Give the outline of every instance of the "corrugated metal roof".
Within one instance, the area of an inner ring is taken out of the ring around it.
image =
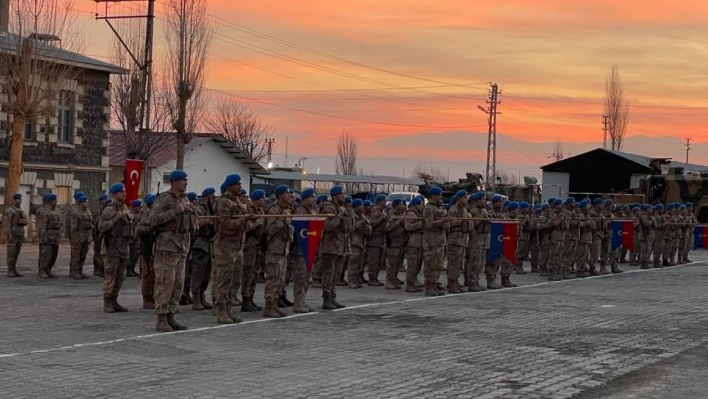
[[[37,50],[37,54],[44,58],[55,60],[61,63],[72,64],[88,69],[103,71],[116,74],[121,74],[129,71],[121,67],[80,54],[63,49],[43,42],[30,39],[26,39],[18,35],[7,32],[0,32],[0,51],[8,53],[9,52],[13,53],[17,51],[18,47],[23,40],[31,40],[35,43]]]
[[[541,167],[542,170],[553,169],[553,165],[559,164],[574,158],[583,156],[591,152],[602,151],[621,157],[648,169],[648,174],[651,167],[650,165],[652,159],[661,158],[659,157],[649,157],[637,154],[630,153],[600,148],[598,148],[593,150],[564,159]],[[683,168],[687,172],[708,172],[708,166],[694,164],[690,164],[674,161],[670,161],[670,164],[662,165],[662,169],[665,173],[670,167],[678,167]]]
[[[345,175],[315,174],[303,174],[299,172],[277,171],[270,171],[270,174],[266,176],[260,176],[258,173],[257,176],[264,179],[321,182],[351,183],[378,184],[421,185],[425,183],[422,179],[397,177],[391,176],[376,176],[359,175],[361,176]]]

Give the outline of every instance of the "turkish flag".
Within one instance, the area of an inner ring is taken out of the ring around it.
[[[126,192],[124,203],[130,206],[130,203],[137,198],[140,191],[140,185],[142,173],[143,173],[144,161],[138,160],[128,159],[125,164],[124,177],[125,192]]]

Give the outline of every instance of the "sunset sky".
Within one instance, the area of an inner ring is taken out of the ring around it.
[[[578,153],[602,145],[601,122],[604,78],[613,63],[619,66],[631,107],[626,151],[685,159],[683,139],[692,136],[691,162],[708,164],[707,112],[708,3],[683,0],[618,1],[538,0],[498,0],[494,2],[446,0],[254,1],[210,0],[208,11],[219,29],[212,45],[207,86],[247,103],[276,129],[277,153],[283,153],[287,135],[291,164],[300,156],[308,156],[308,165],[330,173],[337,136],[345,130],[353,133],[359,142],[361,165],[367,172],[399,174],[417,164],[435,165],[456,175],[466,171],[480,172],[485,159],[486,117],[476,106],[484,103],[490,81],[497,82],[502,90],[498,131],[498,168],[535,176],[532,170],[548,162],[557,139],[564,141],[564,153]],[[104,22],[93,20],[94,1],[76,0],[81,23],[88,34],[85,53],[108,61],[112,33]],[[158,0],[157,57],[163,47],[162,0]],[[112,14],[131,12],[125,5],[112,6]],[[134,4],[133,12],[138,14],[142,3]]]

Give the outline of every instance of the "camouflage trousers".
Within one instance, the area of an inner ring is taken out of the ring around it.
[[[380,269],[381,271],[381,266],[384,260],[384,247],[367,246],[367,267],[368,271],[369,279],[374,278],[372,279],[377,280]]]
[[[418,247],[411,247],[407,246],[404,251],[405,259],[407,264],[406,277],[406,284],[412,284],[416,281],[422,267],[423,261],[423,255],[422,248]]]
[[[350,282],[356,283],[358,276],[362,273],[363,269],[364,256],[366,252],[364,248],[360,248],[352,245],[352,253],[348,263],[347,272],[347,281]]]
[[[662,259],[664,252],[665,238],[663,232],[661,233],[656,233],[654,238],[653,245],[653,267],[660,267],[662,264]]]
[[[154,264],[153,258],[152,260],[144,256],[141,256],[140,265],[141,287],[141,294],[145,297],[154,298],[155,275]]]
[[[643,238],[638,240],[639,246],[639,251],[638,249],[639,257],[639,263],[642,268],[649,268],[649,265],[652,252],[653,237]]]
[[[130,243],[130,254],[128,264],[128,268],[134,269],[137,265],[139,260],[140,254],[140,241],[136,239]]]
[[[307,293],[309,285],[309,277],[306,264],[305,259],[301,254],[297,254],[293,256],[293,291],[295,298],[304,297]]]
[[[589,255],[591,244],[591,242],[584,241],[578,241],[575,252],[575,257],[574,261],[576,266],[576,271],[579,272],[588,270],[588,263]]]
[[[672,262],[672,249],[674,245],[674,243],[673,234],[670,232],[665,234],[664,246],[663,251],[663,259],[670,263]]]
[[[265,266],[264,270],[266,280],[265,285],[264,296],[266,304],[277,302],[278,297],[280,296],[285,285],[285,279],[287,256],[280,254],[265,252]]]
[[[322,280],[321,271],[321,266],[322,256],[320,252],[318,250],[318,253],[315,259],[311,272],[312,280],[315,282],[319,282],[320,284]]]
[[[102,287],[103,293],[105,295],[110,295],[117,296],[123,284],[125,277],[128,260],[127,258],[113,257],[106,256],[104,259],[104,275]]]
[[[480,242],[471,243],[466,250],[465,265],[468,286],[471,282],[478,282],[480,274],[484,272],[486,261],[486,238],[484,245],[480,245]]]
[[[610,261],[610,246],[611,240],[607,237],[612,233],[606,233],[606,237],[603,238],[601,242],[600,253],[600,264],[603,265],[607,265]]]
[[[155,308],[156,314],[176,313],[178,304],[183,291],[185,275],[185,265],[187,257],[187,253],[178,253],[172,252],[156,251],[154,257],[155,283],[154,294]]]
[[[541,238],[539,244],[531,247],[539,247],[538,256],[538,265],[539,271],[546,272],[548,271],[548,266],[550,254],[550,243],[549,239],[546,235],[545,237]]]
[[[549,246],[549,260],[548,271],[554,273],[558,273],[561,271],[561,267],[563,248],[562,250],[563,241],[559,239],[555,239],[551,238]]]
[[[101,254],[101,243],[102,239],[99,233],[94,234],[93,247],[93,255],[94,275],[103,275],[104,270],[104,266],[103,257]]]
[[[425,284],[435,284],[437,281],[437,277],[440,272],[442,268],[443,250],[443,246],[437,247],[423,247],[424,261],[424,267],[423,265]]]
[[[677,263],[678,263],[682,262],[685,254],[686,243],[686,239],[684,235],[682,235],[676,240],[676,250],[674,253],[677,257]]]
[[[208,288],[210,280],[212,264],[211,254],[209,252],[199,249],[191,251],[189,255],[189,261],[191,272],[190,284],[189,286],[191,294],[196,295],[204,294]]]
[[[591,269],[594,268],[598,261],[599,260],[602,246],[602,238],[595,235],[593,235],[592,242],[589,252],[588,265]]]
[[[58,253],[59,246],[55,244],[39,244],[38,266],[40,271],[50,272],[55,265]]]
[[[621,246],[617,248],[609,251],[609,263],[611,267],[616,267],[619,261],[619,258],[621,254]]]
[[[244,261],[244,253],[242,249],[235,249],[231,247],[227,243],[221,244],[218,240],[213,247],[214,254],[213,275],[213,290],[216,304],[225,306],[229,305],[232,306],[235,300],[237,292],[237,288],[240,284]]]
[[[633,248],[634,248],[630,253],[629,262],[632,264],[636,264],[640,262],[641,247],[642,243],[640,241],[638,237],[638,233],[639,232],[635,231],[633,237]]]
[[[693,246],[693,241],[692,237],[693,237],[692,233],[686,231],[685,236],[687,237],[685,246],[684,255],[684,261],[688,262],[688,255],[691,250],[692,250]]]
[[[337,272],[342,270],[344,261],[344,255],[331,254],[327,253],[325,254],[321,254],[322,260],[321,259],[322,290],[324,294],[336,294],[336,284],[335,277],[339,275]]]
[[[528,239],[520,239],[518,242],[516,257],[517,257],[516,265],[518,269],[522,269],[524,260],[529,253],[529,248],[530,244]],[[528,238],[528,233],[526,233],[526,238]]]
[[[447,249],[447,257],[448,261],[447,266],[447,272],[448,288],[452,288],[453,284],[457,283],[464,267],[465,257],[467,248],[463,246],[448,244]]]
[[[286,289],[289,284],[293,279],[294,267],[294,261],[292,251],[287,257],[285,264],[285,268],[283,281],[284,279],[283,293],[285,293]]]
[[[23,241],[22,237],[12,237],[8,242],[6,247],[7,249],[6,256],[8,269],[8,273],[16,270],[16,266],[17,260],[21,252]]]
[[[565,271],[569,271],[573,269],[573,265],[575,261],[576,255],[576,250],[578,241],[578,237],[565,237],[563,241],[562,248],[562,256],[560,268],[561,272]]]
[[[348,255],[344,255],[344,261],[341,268],[337,268],[337,272],[335,278],[337,282],[341,281],[345,281],[345,273],[348,271],[349,265],[351,261],[351,254],[346,254]]]
[[[89,248],[90,242],[71,242],[70,263],[70,267],[69,276],[72,277],[76,275],[83,276],[83,269],[86,259]]]
[[[246,246],[243,251],[243,266],[241,282],[241,287],[242,295],[250,297],[254,296],[256,284],[256,277],[260,271],[260,266],[259,259],[262,255],[258,248]]]

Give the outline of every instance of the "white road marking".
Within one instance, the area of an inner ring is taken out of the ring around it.
[[[304,313],[289,315],[288,317],[279,319],[271,318],[266,318],[244,321],[240,323],[201,327],[193,329],[163,333],[159,333],[147,334],[96,342],[74,344],[74,345],[46,349],[12,353],[0,354],[0,359],[17,357],[26,355],[41,354],[71,350],[86,347],[109,345],[126,341],[140,340],[179,334],[185,334],[225,328],[232,328],[256,323],[285,321],[300,317],[305,317],[329,312],[321,311]],[[586,281],[590,279],[609,277],[632,273],[659,271],[665,268],[653,269],[641,269],[625,271],[620,274],[610,274],[577,279],[573,279],[558,281],[548,281],[498,290],[490,290],[478,292],[467,292],[459,294],[448,294],[443,296],[429,297],[418,297],[387,302],[369,303],[351,306],[345,308],[333,310],[331,312],[339,312],[376,306],[385,306],[427,300],[437,300],[459,296],[467,295],[484,294],[543,286],[551,284],[570,283],[577,281]],[[670,267],[673,268],[693,265],[707,261],[694,261],[686,264]],[[600,307],[611,307],[615,305],[604,305]]]

